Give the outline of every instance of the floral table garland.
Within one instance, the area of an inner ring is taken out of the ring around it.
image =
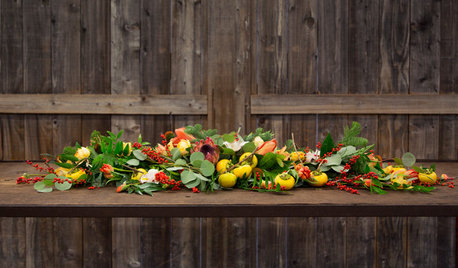
[[[434,165],[426,168],[415,166],[415,156],[407,152],[400,158],[393,158],[391,163],[384,161],[372,151],[374,145],[368,145],[368,140],[360,136],[360,123],[353,122],[352,127],[345,127],[343,140],[335,144],[330,134],[314,149],[298,147],[294,140],[294,136],[282,147],[278,145],[273,133],[260,128],[244,137],[237,132],[219,134],[213,129],[205,130],[198,124],[177,129],[173,132],[169,131],[162,135],[162,143],[154,146],[142,140],[141,134],[136,142],[125,142],[121,140],[122,131],[117,135],[108,131],[106,136],[95,130],[91,135],[90,146],[82,147],[78,143],[72,147],[65,147],[62,153],[55,157],[44,153],[45,161],[43,165],[26,162],[39,170],[40,174],[25,174],[17,179],[17,183],[33,183],[37,192],[50,192],[54,189],[63,190],[84,186],[93,189],[115,184],[117,192],[123,192],[152,195],[155,191],[190,189],[194,192],[202,192],[233,188],[264,192],[282,192],[301,187],[333,187],[355,194],[362,189],[383,195],[388,190],[428,192],[433,190],[435,184],[454,188],[453,179],[444,174],[437,176]]]

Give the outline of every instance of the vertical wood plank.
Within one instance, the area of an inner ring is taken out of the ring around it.
[[[80,80],[80,26],[81,22],[80,17],[80,0],[65,0],[61,1],[51,1],[51,14],[52,18],[51,23],[52,49],[52,81],[53,93],[57,94],[62,93],[72,93],[76,94],[81,93]],[[56,115],[54,119],[53,136],[53,146],[55,154],[60,153],[64,147],[72,145],[76,142],[81,142],[81,115]]]
[[[377,147],[378,129],[378,116],[376,115],[348,115],[348,126],[351,127],[352,122],[355,121],[360,123],[361,125],[361,132],[360,136],[364,137],[368,139],[368,144],[375,144]],[[378,153],[378,147],[375,151]],[[341,131],[342,131],[343,134],[343,128]]]
[[[299,218],[288,218],[287,241],[287,267],[317,267],[316,259],[317,251],[322,250],[317,248],[317,218],[311,217]]]
[[[171,218],[171,244],[170,251],[171,249],[170,259],[172,267],[201,267],[201,253],[200,218]]]
[[[26,235],[25,224],[25,218],[14,218],[12,217],[8,218],[2,217],[4,218],[0,218],[0,238],[1,236],[0,245],[0,267],[26,267],[25,254]]]
[[[438,217],[437,220],[437,267],[456,267],[456,231],[456,217]]]
[[[202,2],[194,0],[187,0],[183,1],[172,1],[172,41],[171,56],[171,85],[170,94],[193,94],[197,95],[202,94],[202,74],[201,70],[202,62],[202,40],[203,36],[202,29],[204,23]],[[181,127],[190,124],[194,124],[202,122],[202,116],[189,116],[182,115],[173,117],[176,127]]]
[[[317,1],[289,1],[288,12],[288,90],[283,89],[282,93],[316,93],[317,53]]]
[[[440,2],[434,1],[423,1],[420,3],[415,3],[411,2],[411,16],[410,69],[411,93],[439,94],[440,50]],[[412,116],[409,117],[409,150],[416,155],[418,159],[438,159],[439,118],[433,115],[421,116]]]
[[[143,218],[141,228],[142,235],[141,252],[141,260],[142,267],[170,267],[170,232],[171,224],[170,218]]]
[[[51,47],[51,16],[50,3],[42,1],[41,2],[25,0],[23,2],[23,12],[24,34],[23,38],[24,52],[24,93],[52,93]],[[40,154],[46,152],[53,153],[53,136],[48,133],[52,133],[53,123],[52,115],[25,115],[25,138],[24,142],[25,148],[25,159],[37,160],[41,158]]]
[[[349,15],[348,43],[351,44],[351,49],[348,49],[348,89],[349,93],[378,93],[379,64],[380,60],[379,49],[379,28],[380,6],[380,1],[362,0],[350,0],[348,9]]]
[[[348,91],[348,53],[348,5],[347,0],[341,0],[337,1],[331,0],[318,1],[318,21],[319,25],[318,38],[318,55],[319,59],[318,68],[318,88],[320,93],[339,93],[346,94]]]
[[[379,88],[381,93],[398,93],[407,94],[409,89],[409,52],[410,30],[410,11],[409,0],[394,1],[392,0],[383,0],[381,8],[380,52],[380,71]]]
[[[202,267],[256,267],[256,220],[253,218],[204,218],[202,224]]]
[[[380,115],[378,122],[378,136],[377,151],[383,158],[387,158],[400,157],[405,152],[409,151],[409,142],[408,128],[409,122],[408,115]]]
[[[23,30],[22,1],[11,1],[3,0],[1,3],[1,50],[0,54],[1,60],[1,77],[2,81],[0,84],[2,93],[10,93],[17,94],[23,92]],[[25,158],[24,137],[24,115],[2,115],[2,126],[3,160],[21,160]]]
[[[82,258],[83,247],[82,238],[82,222],[81,218],[26,218],[26,257],[27,267],[81,267],[83,263]]]
[[[458,75],[456,71],[458,67],[458,2],[446,0],[441,2],[440,25],[440,94],[457,94],[458,90]],[[440,115],[439,138],[439,158],[442,160],[458,160],[458,117],[455,115]]]
[[[315,150],[316,140],[316,115],[291,115],[288,116],[290,128],[288,132],[288,129],[285,134],[284,140],[291,139],[291,133],[294,133],[295,144],[296,143],[298,147],[305,147],[309,146],[311,150]]]
[[[458,160],[458,115],[441,115],[439,118],[439,146],[438,150],[440,160]]]
[[[123,0],[111,0],[111,90],[112,94],[140,94],[140,48],[140,0],[131,1]],[[140,131],[141,120],[139,116],[112,115],[112,130],[117,133],[124,128],[124,134],[122,138],[125,140],[136,140]]]
[[[141,227],[141,218],[112,218],[112,267],[141,267],[141,242],[142,238]]]
[[[409,151],[415,155],[417,159],[429,159],[431,160],[440,158],[438,153],[439,149],[439,116],[435,115],[422,116],[416,115],[409,115]]]
[[[348,119],[346,115],[319,115],[318,128],[318,141],[321,142],[325,139],[328,133],[330,133],[335,143],[343,139],[343,131],[345,126],[348,125]]]
[[[111,77],[110,73],[111,69],[110,64],[111,60],[110,51],[111,42],[110,36],[111,32],[110,27],[111,18],[110,13],[110,1],[97,1],[81,0],[81,93],[86,94],[110,94],[111,90],[110,81]],[[82,115],[82,145],[89,145],[90,136],[93,130],[97,130],[103,133],[111,129],[111,115]]]
[[[346,263],[347,267],[375,267],[376,238],[376,217],[346,217]]]
[[[286,234],[287,222],[287,218],[274,217],[272,218],[258,218],[258,263],[259,267],[286,267],[287,263],[286,256],[287,258],[287,239]]]
[[[437,223],[437,217],[408,217],[408,227],[407,234],[408,238],[407,253],[407,267],[434,267],[437,263],[437,247],[438,243],[437,238],[438,232]]]
[[[329,218],[317,218],[317,229],[316,246],[317,250],[316,259],[317,267],[346,267],[345,250],[345,233],[346,219],[342,217],[333,217]]]
[[[434,94],[439,92],[439,78],[440,56],[440,2],[429,0],[419,2],[411,1],[411,23],[410,46],[410,93],[425,93]]]
[[[377,239],[376,244],[377,252],[376,267],[406,267],[407,247],[407,242],[406,240],[407,232],[406,228],[407,224],[407,218],[403,217],[379,217],[377,220],[376,235]]]
[[[82,221],[83,243],[83,257],[84,255],[83,264],[84,267],[112,267],[112,225],[111,218],[83,218]]]

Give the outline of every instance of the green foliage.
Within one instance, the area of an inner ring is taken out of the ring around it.
[[[332,152],[332,150],[335,146],[334,142],[330,133],[328,133],[325,139],[321,145],[320,152],[320,157],[322,157],[327,153]]]
[[[350,145],[358,148],[359,147],[363,147],[367,145],[368,141],[366,138],[360,137],[359,137],[361,130],[361,125],[357,122],[352,122],[352,126],[350,129],[347,125],[344,131],[344,136],[341,142],[343,145],[348,146]]]
[[[263,128],[257,128],[254,133],[251,133],[244,137],[244,140],[249,142],[253,141],[255,137],[259,136],[263,141],[268,141],[273,139],[274,135],[270,130],[268,131],[264,131]]]

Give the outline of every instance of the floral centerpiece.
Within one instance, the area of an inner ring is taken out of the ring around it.
[[[447,185],[454,188],[453,180],[446,175],[437,176],[434,165],[426,168],[415,165],[415,156],[408,152],[401,157],[384,161],[373,152],[374,145],[368,145],[368,140],[360,136],[360,123],[353,122],[352,127],[345,127],[343,139],[336,144],[330,134],[314,148],[302,147],[295,143],[294,136],[283,146],[279,146],[272,132],[259,128],[254,132],[244,136],[236,132],[220,134],[214,129],[204,130],[201,125],[188,126],[161,134],[162,143],[154,145],[144,141],[140,135],[136,142],[121,141],[122,131],[118,135],[108,131],[106,136],[95,130],[91,135],[90,146],[83,147],[78,144],[71,147],[65,147],[62,153],[56,156],[45,154],[44,166],[26,161],[42,172],[38,175],[26,174],[17,179],[17,183],[34,183],[34,188],[40,192],[50,192],[54,189],[67,190],[73,187],[87,187],[91,190],[110,185],[116,186],[117,192],[123,192],[152,195],[156,191],[189,189],[195,192],[203,192],[234,188],[263,192],[283,192],[301,187],[332,187],[356,194],[362,189],[381,194],[389,190],[429,192],[433,190],[435,185]]]

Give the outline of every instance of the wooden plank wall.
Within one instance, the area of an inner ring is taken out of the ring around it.
[[[329,132],[338,138],[346,124],[356,119],[364,126],[363,133],[384,157],[398,156],[409,150],[422,159],[458,160],[458,115],[326,115],[306,114],[284,115],[250,115],[250,95],[279,94],[431,94],[456,95],[458,84],[458,5],[456,1],[370,0],[307,0],[253,1],[163,0],[157,1],[135,0],[92,1],[88,0],[0,0],[0,46],[1,74],[0,93],[19,94],[41,93],[112,94],[183,94],[208,95],[208,115],[88,115],[0,114],[0,160],[39,159],[41,152],[55,153],[76,141],[87,144],[91,130],[126,130],[126,138],[133,139],[140,133],[149,141],[158,142],[160,132],[196,122],[225,131],[241,128],[245,133],[258,127],[272,128],[281,144],[293,133],[300,144],[313,145]],[[348,266],[415,267],[420,266],[454,267],[455,218],[340,218],[64,218],[0,218],[0,266],[78,266],[148,267],[153,266],[216,266],[261,267]]]

